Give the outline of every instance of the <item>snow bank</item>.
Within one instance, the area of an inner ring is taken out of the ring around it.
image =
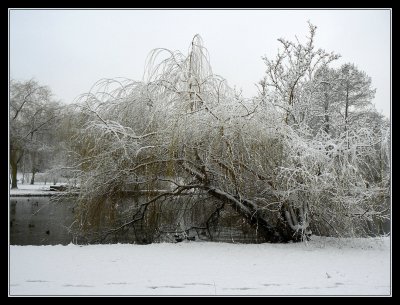
[[[249,295],[391,295],[390,238],[386,237],[381,239],[349,239],[342,241],[332,238],[313,237],[307,245],[302,243],[290,244],[236,244],[201,242],[192,242],[173,244],[132,245],[126,244],[80,246],[71,244],[67,246],[10,246],[10,280],[9,291],[10,295]]]
[[[50,188],[51,184],[49,183],[45,185],[44,183],[38,183],[33,185],[29,184],[19,184],[17,185],[18,189],[10,189],[10,196],[51,196],[59,192],[51,191],[50,192]],[[56,185],[61,185],[60,183]]]

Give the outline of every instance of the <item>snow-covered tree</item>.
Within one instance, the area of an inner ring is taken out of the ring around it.
[[[239,215],[267,241],[280,242],[305,239],[312,231],[322,234],[362,235],[364,222],[374,217],[388,217],[378,198],[385,186],[368,183],[361,165],[376,153],[376,140],[381,136],[369,128],[346,131],[346,136],[339,130],[335,133],[328,132],[332,123],[324,116],[319,131],[312,130],[311,117],[319,106],[319,114],[335,113],[337,101],[326,87],[321,89],[322,78],[316,75],[338,56],[321,50],[314,50],[313,39],[316,28],[310,24],[310,37],[306,45],[280,40],[285,48],[275,61],[266,60],[267,74],[261,83],[261,94],[248,100],[228,86],[225,80],[212,72],[207,52],[198,34],[193,38],[187,55],[163,49],[153,51],[147,61],[147,74],[143,82],[121,79],[99,81],[90,91],[79,98],[81,128],[76,130],[71,146],[75,150],[70,154],[75,161],[75,171],[79,173],[80,193],[78,198],[77,229],[81,230],[93,227],[97,223],[106,223],[113,226],[102,235],[117,232],[148,218],[153,206],[164,202],[175,203],[177,209],[184,209],[180,197],[184,194],[204,205],[207,200],[215,203],[214,209],[196,222],[208,227],[208,222],[222,210],[229,208]],[[148,200],[126,207],[122,212],[117,210],[121,198],[129,191],[141,191]],[[325,98],[324,92],[328,92],[329,105],[313,105],[319,98]]]
[[[332,69],[325,65],[317,70],[311,82],[312,82],[313,92],[311,102],[309,106],[309,111],[310,115],[308,124],[314,131],[316,133],[322,130],[328,134],[335,136],[341,131],[341,127],[342,119],[340,115],[340,84],[338,80],[338,73],[336,69]]]
[[[367,215],[384,218],[388,217],[388,209],[383,203],[382,193],[387,193],[387,189],[375,184],[375,188],[368,182],[371,171],[375,171],[379,168],[372,163],[380,149],[376,147],[381,140],[382,133],[370,124],[378,119],[371,103],[375,91],[370,88],[371,80],[365,73],[358,70],[354,65],[346,64],[338,69],[329,69],[329,63],[339,57],[320,49],[315,52],[313,42],[316,27],[310,24],[310,36],[306,45],[287,41],[283,39],[279,40],[283,46],[283,51],[279,52],[276,60],[264,59],[267,66],[266,75],[260,83],[262,88],[260,96],[279,109],[283,109],[283,118],[287,126],[280,129],[284,140],[282,166],[277,169],[277,192],[284,202],[282,213],[290,227],[305,230],[309,227],[328,234],[339,234],[344,235],[356,232],[362,234],[363,222],[372,220]],[[334,218],[324,215],[329,211]]]
[[[22,81],[11,80],[10,85],[10,162],[12,178],[12,188],[17,188],[17,169],[25,154],[29,156],[32,174],[32,184],[34,181],[34,175],[39,169],[43,153],[49,152],[48,139],[54,128],[55,121],[58,115],[59,105],[52,98],[51,90],[45,86],[41,86],[36,80]]]
[[[311,115],[308,113],[314,92],[320,84],[312,81],[316,73],[321,69],[325,67],[331,62],[341,57],[333,52],[329,53],[322,49],[315,50],[314,41],[317,27],[309,23],[309,36],[306,43],[301,43],[296,36],[296,42],[287,40],[283,38],[278,39],[282,47],[278,52],[276,59],[271,59],[263,57],[266,67],[265,77],[258,83],[261,87],[261,96],[268,96],[268,98],[273,105],[281,110],[284,121],[288,124],[300,124]]]
[[[360,70],[353,64],[348,63],[341,66],[338,72],[337,79],[339,83],[340,97],[339,97],[341,106],[340,113],[342,117],[342,122],[343,130],[348,130],[352,126],[357,127],[357,122],[363,118],[366,114],[372,110],[372,101],[375,95],[376,89],[371,89],[371,78],[365,72]]]

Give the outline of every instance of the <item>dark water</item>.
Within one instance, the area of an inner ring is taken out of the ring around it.
[[[72,242],[80,244],[92,243],[89,238],[82,236],[75,238],[69,229],[74,221],[74,203],[73,199],[63,200],[63,202],[57,202],[48,197],[12,197],[10,200],[10,245],[52,245],[61,244],[66,245]],[[205,230],[191,230],[189,235],[196,240],[210,240],[222,242],[256,243],[261,241],[254,230],[240,220],[238,216],[222,217],[217,229],[212,232],[212,239],[205,232]],[[139,225],[135,228],[129,228],[116,234],[108,236],[107,239],[100,241],[102,243],[131,243],[156,242],[175,242],[176,239],[173,233],[155,235],[152,226],[143,227]],[[159,218],[159,224],[175,224],[178,213],[176,207],[169,210],[164,206],[162,215],[164,219]],[[199,218],[201,212],[197,211],[190,217],[186,217],[186,227],[189,227],[195,222],[194,219]],[[174,217],[167,218],[169,214]]]
[[[74,243],[91,243],[88,238],[81,237],[77,240],[73,235],[69,229],[74,221],[74,199],[63,200],[62,202],[56,202],[50,197],[12,197],[10,200],[10,245],[52,245],[61,244],[66,245],[74,241]],[[255,231],[233,213],[227,213],[222,215],[217,229],[208,234],[203,230],[192,230],[189,234],[197,240],[211,240],[220,242],[243,243],[255,243],[262,242]],[[171,242],[175,242],[174,234],[167,234],[155,235],[151,226],[139,226],[135,228],[130,228],[117,234],[111,235],[100,243],[142,243],[145,239],[149,242],[158,242],[162,241]],[[172,209],[168,210],[165,205],[160,215],[156,209],[154,215],[159,215],[158,224],[170,225],[177,222],[177,210],[171,205]],[[382,223],[374,223],[368,224],[368,230],[373,233],[370,235],[382,234],[390,232],[390,220]],[[189,227],[195,223],[205,211],[196,211],[190,215],[186,219],[185,227]],[[201,205],[202,210],[206,204]]]
[[[51,200],[51,197],[15,197],[10,199],[10,245],[52,245],[61,244],[66,245],[72,241],[72,234],[67,230],[73,221],[72,202],[64,203],[56,203]]]

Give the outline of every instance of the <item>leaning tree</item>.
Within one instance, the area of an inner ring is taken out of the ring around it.
[[[103,235],[120,231],[141,221],[153,211],[152,206],[168,201],[176,204],[176,210],[183,209],[180,199],[183,194],[201,204],[211,200],[215,205],[204,218],[194,220],[199,226],[206,225],[224,209],[231,209],[258,232],[266,241],[275,242],[299,241],[308,236],[313,229],[325,234],[362,233],[359,229],[362,224],[353,220],[384,214],[371,199],[375,193],[365,195],[362,176],[357,170],[358,159],[372,152],[368,149],[371,133],[353,134],[351,146],[345,146],[342,138],[332,138],[325,133],[313,133],[296,119],[301,109],[293,106],[302,104],[302,98],[311,96],[313,88],[308,79],[301,78],[312,69],[317,69],[318,63],[325,64],[334,58],[319,51],[313,51],[313,37],[315,29],[311,27],[311,38],[307,46],[300,49],[285,43],[286,52],[293,48],[300,71],[283,71],[284,67],[279,67],[281,80],[272,91],[265,87],[261,95],[251,99],[245,99],[228,86],[225,80],[212,72],[207,52],[198,34],[193,38],[187,55],[163,49],[154,50],[148,58],[146,78],[142,83],[124,79],[101,80],[86,94],[79,97],[77,104],[82,113],[82,125],[73,136],[73,155],[80,182],[76,226],[77,230],[85,230],[100,222],[115,223]],[[121,197],[131,190],[140,191],[147,197],[145,201],[117,212]],[[279,55],[277,62],[268,67],[278,66],[283,57]],[[287,107],[283,117],[281,110],[285,102]],[[364,147],[361,156],[357,147]]]

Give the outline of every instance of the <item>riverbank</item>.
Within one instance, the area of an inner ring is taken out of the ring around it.
[[[44,197],[48,196],[61,195],[65,193],[61,191],[51,191],[49,186],[53,186],[49,183],[46,184],[42,183],[37,183],[33,185],[29,184],[18,184],[18,188],[16,189],[10,189],[9,192],[9,196],[12,197]],[[56,184],[59,185],[63,185],[61,184]]]

